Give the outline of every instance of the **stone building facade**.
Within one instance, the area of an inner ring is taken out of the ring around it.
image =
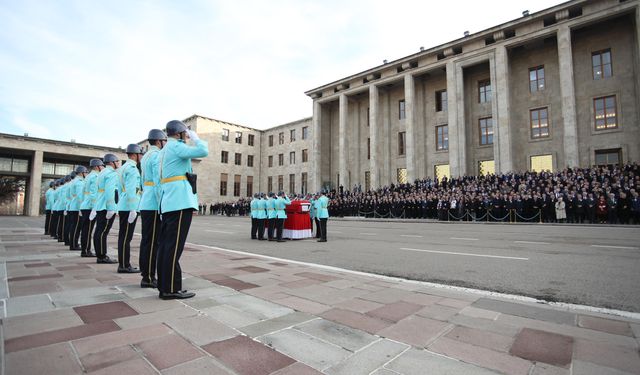
[[[638,161],[640,157],[640,64],[639,41],[640,1],[601,0],[597,1],[573,0],[533,14],[523,13],[523,17],[364,71],[305,92],[313,100],[312,178],[314,190],[324,186],[336,186],[372,188],[419,178],[548,169]]]

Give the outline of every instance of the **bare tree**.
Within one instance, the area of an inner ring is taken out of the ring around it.
[[[0,204],[10,200],[14,198],[16,193],[24,190],[25,184],[25,180],[16,178],[16,177],[5,176],[0,178]]]

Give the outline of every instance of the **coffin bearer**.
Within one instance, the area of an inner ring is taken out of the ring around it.
[[[259,193],[255,193],[253,198],[251,201],[250,205],[251,229],[251,239],[258,239],[257,235],[258,229],[258,217],[257,219],[259,201],[260,201]]]
[[[141,288],[157,288],[156,271],[156,263],[161,227],[159,208],[160,198],[160,180],[159,173],[160,151],[167,142],[167,136],[162,130],[156,129],[152,129],[148,135],[149,148],[141,160],[141,175],[143,187],[143,191],[139,207],[142,224],[141,232],[140,253],[139,259],[142,279],[141,284]]]
[[[192,297],[196,294],[182,289],[182,275],[179,260],[184,247],[194,211],[198,209],[198,201],[196,193],[196,178],[192,171],[191,159],[208,156],[208,144],[200,139],[194,131],[188,129],[185,124],[178,120],[174,120],[167,123],[166,129],[168,140],[160,155],[160,180],[162,192],[160,208],[162,216],[162,223],[160,243],[158,251],[158,282],[159,298],[164,299],[182,299]],[[189,139],[193,141],[193,145],[185,144]]]
[[[329,200],[326,196],[326,191],[322,190],[319,198],[315,202],[316,212],[316,216],[320,223],[320,239],[316,242],[327,242],[327,221],[329,217],[328,208]]]
[[[283,233],[284,225],[285,220],[287,219],[287,215],[285,211],[286,206],[291,204],[291,201],[286,194],[282,191],[278,192],[278,197],[275,201],[276,219],[277,238],[277,242],[285,242],[282,237]]]
[[[138,273],[139,269],[131,266],[130,261],[130,245],[137,221],[137,212],[142,192],[140,173],[138,169],[138,165],[142,157],[142,150],[140,146],[136,144],[129,144],[126,149],[128,160],[119,168],[118,173],[120,183],[119,188],[119,198],[118,207],[119,223],[118,246],[118,258],[119,264],[117,273]]]
[[[79,242],[81,231],[80,219],[81,217],[80,207],[83,200],[83,195],[84,179],[88,172],[87,168],[83,166],[77,166],[75,170],[76,176],[73,180],[69,189],[71,197],[71,200],[69,204],[68,215],[68,219],[70,223],[70,250],[81,250]]]
[[[104,169],[104,165],[101,159],[91,159],[89,164],[91,172],[85,177],[83,187],[83,200],[80,206],[81,218],[81,234],[80,238],[81,252],[81,257],[95,257],[95,254],[91,250],[91,239],[93,230],[95,223],[95,219],[90,219],[90,215],[95,205],[98,191],[97,186],[97,179],[99,172]]]
[[[55,187],[54,181],[50,181],[48,190],[45,193],[45,213],[46,217],[45,222],[45,235],[51,235],[51,217],[53,201],[53,196],[55,192],[54,185]]]
[[[96,227],[93,239],[97,258],[96,263],[103,264],[114,264],[118,262],[109,258],[107,254],[107,237],[115,219],[115,214],[117,209],[119,177],[116,171],[120,164],[119,158],[113,154],[105,154],[103,161],[105,168],[98,174],[97,181],[97,195],[95,205],[90,215],[90,220],[96,219]]]

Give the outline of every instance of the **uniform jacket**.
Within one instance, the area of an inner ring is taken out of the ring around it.
[[[50,188],[46,191],[45,196],[45,210],[52,210],[53,202],[55,191],[55,189],[51,188]]]
[[[155,211],[159,210],[161,188],[160,185],[159,169],[160,157],[160,149],[156,146],[150,146],[149,150],[146,152],[141,161],[141,168],[142,194],[138,210],[150,210]]]
[[[251,213],[250,217],[253,219],[257,219],[258,212],[259,198],[254,198],[253,200],[252,198],[250,205]]]
[[[276,217],[279,219],[286,219],[287,217],[285,210],[286,206],[291,204],[291,202],[289,198],[285,196],[284,198],[282,197],[278,197],[275,201]]]
[[[256,218],[259,219],[267,219],[267,200],[263,199],[259,199],[257,203],[257,207],[258,207],[256,214]]]
[[[315,219],[316,214],[315,203],[315,199],[310,199],[310,207],[309,211],[310,217],[311,219]]]
[[[59,211],[64,211],[66,208],[66,189],[68,186],[68,184],[64,184],[59,187],[56,191],[56,199],[55,206],[54,210]]]
[[[71,181],[69,190],[71,198],[68,209],[70,211],[80,211],[80,206],[83,200],[83,195],[84,177],[78,176]]]
[[[326,196],[321,196],[314,203],[316,211],[316,217],[320,219],[322,219],[329,218],[329,214],[328,210],[329,200]]]
[[[131,211],[138,210],[141,194],[142,194],[140,173],[138,170],[136,161],[129,159],[118,171],[120,182],[119,189],[120,187],[120,193],[118,205],[118,211]]]
[[[110,166],[106,166],[98,175],[96,183],[97,185],[97,193],[96,202],[94,208],[97,211],[107,210],[108,211],[117,211],[116,196],[118,194],[119,178],[117,172]]]
[[[199,139],[193,146],[185,144],[185,143],[174,138],[169,138],[167,143],[161,151],[160,156],[161,203],[160,209],[162,213],[175,211],[189,209],[198,210],[198,199],[196,194],[193,194],[191,186],[186,179],[185,174],[192,171],[191,158],[207,157],[208,153],[208,143]]]
[[[97,186],[97,181],[98,173],[95,169],[84,179],[83,190],[83,199],[79,209],[84,210],[90,210],[94,208],[96,201],[98,191]]]
[[[277,218],[277,213],[275,210],[275,199],[271,198],[269,198],[266,203],[267,203],[267,217],[268,219],[272,219]]]

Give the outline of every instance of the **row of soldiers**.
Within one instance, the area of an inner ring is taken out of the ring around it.
[[[282,238],[284,223],[287,218],[287,215],[285,210],[286,206],[291,204],[289,197],[283,192],[276,194],[271,192],[266,195],[263,193],[256,193],[251,201],[250,205],[252,225],[251,226],[251,239],[264,240],[265,226],[267,230],[267,239],[270,241],[285,242]],[[316,223],[316,236],[319,242],[327,242],[327,221],[329,217],[329,200],[326,196],[325,190],[311,198],[309,195],[310,207],[310,219]]]
[[[104,155],[103,159],[92,159],[89,164],[90,172],[85,166],[78,166],[71,175],[53,182],[45,194],[46,202],[45,233],[68,245],[71,250],[80,250],[83,257],[95,257],[98,264],[118,264],[117,273],[142,273],[141,288],[157,288],[161,299],[190,298],[196,294],[182,290],[182,277],[179,262],[190,226],[193,213],[198,207],[194,174],[191,165],[191,159],[208,156],[208,144],[180,121],[174,120],[167,123],[166,130],[152,129],[148,134],[149,149],[144,155],[139,145],[131,144],[126,148],[127,160],[121,167],[119,157],[111,153]],[[133,267],[130,262],[130,245],[139,215],[142,222],[139,263],[141,269]],[[107,254],[107,238],[117,214],[119,218],[118,261],[111,259]],[[91,237],[93,229],[94,254],[91,250]]]

